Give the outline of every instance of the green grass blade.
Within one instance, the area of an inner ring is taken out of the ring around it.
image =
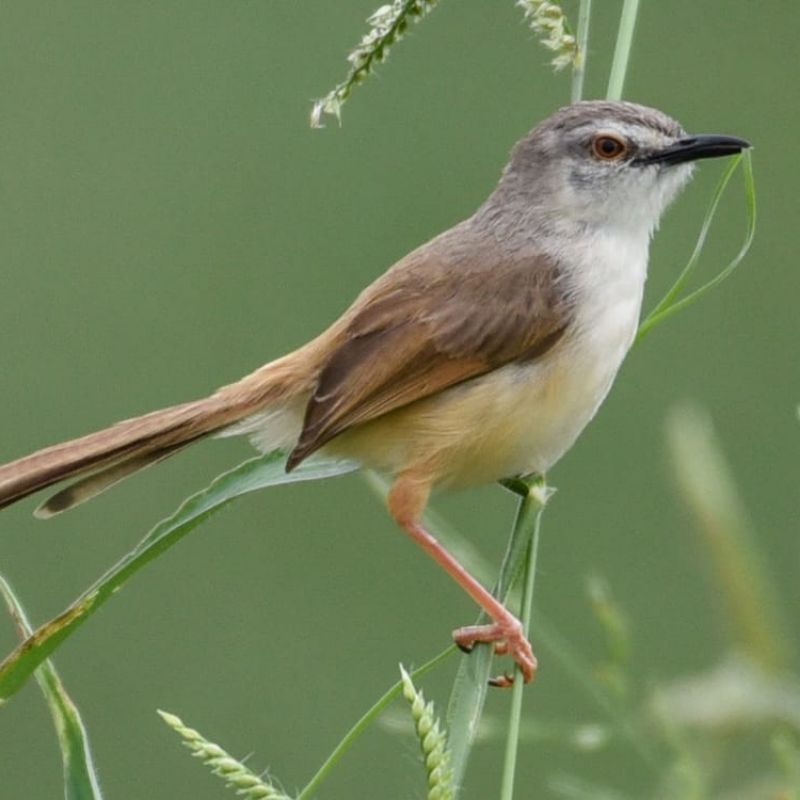
[[[751,155],[748,150],[739,156],[736,156],[721,177],[707,211],[693,252],[689,260],[671,288],[640,325],[636,339],[637,343],[654,327],[672,315],[692,304],[708,291],[714,288],[732,274],[748,252],[754,238],[756,225],[756,199]],[[694,269],[702,252],[709,229],[717,210],[722,195],[732,175],[739,163],[743,164],[743,170],[747,212],[747,226],[744,240],[738,252],[730,262],[712,278],[697,289],[678,299],[690,274]]]
[[[66,691],[52,663],[46,659],[36,671],[35,675],[52,715],[62,755],[64,779],[64,795],[66,800],[103,800],[94,767],[87,733],[78,710]],[[0,591],[22,637],[27,639],[31,634],[31,627],[21,604],[8,583],[0,575]]]
[[[526,550],[524,565],[524,583],[521,604],[521,620],[526,637],[528,636],[532,617],[532,609],[541,527],[541,520],[544,509],[551,491],[541,477],[529,482],[527,494],[523,500],[520,511],[520,526],[525,532],[532,531]],[[513,800],[515,773],[518,748],[524,686],[519,668],[517,668],[510,710],[508,731],[501,790],[501,800]]]
[[[135,548],[108,571],[60,615],[36,630],[0,664],[0,701],[8,698],[21,688],[35,670],[47,657],[136,572],[175,544],[214,513],[238,497],[267,487],[334,476],[355,470],[358,466],[352,462],[313,459],[302,464],[288,475],[285,471],[285,456],[278,451],[250,460],[219,476],[204,490],[190,497],[169,517],[156,525]]]
[[[577,48],[575,61],[573,67],[571,91],[571,102],[577,102],[583,100],[586,66],[588,51],[589,32],[591,13],[591,0],[580,0],[579,13],[577,27]]]
[[[637,721],[629,717],[627,710],[609,691],[607,686],[598,681],[593,666],[584,654],[580,652],[550,623],[542,612],[537,610],[536,634],[539,643],[544,645],[558,665],[602,712],[607,715],[612,724],[612,730],[621,738],[626,739],[640,759],[656,774],[659,769],[659,759],[648,737],[643,735]]]
[[[606,96],[608,100],[621,100],[629,61],[639,4],[639,0],[624,0],[623,8],[620,21]]]
[[[468,658],[462,658],[453,686],[448,707],[447,718],[454,781],[457,787],[462,784],[469,756],[480,722],[491,672],[493,647],[478,644]],[[516,480],[505,483],[508,488],[522,496],[520,502],[511,535],[494,591],[496,597],[505,602],[513,585],[523,566],[533,532],[534,518],[530,513],[528,498],[529,487],[524,481]],[[487,621],[481,615],[479,622]]]
[[[478,731],[487,692],[493,656],[492,648],[485,646],[477,646],[468,658],[462,658],[452,687],[447,710],[447,728],[450,734],[451,763],[457,792],[462,785],[470,753]],[[479,621],[485,622],[482,616]]]
[[[741,154],[730,159],[718,182],[708,207],[694,248],[685,266],[673,284],[664,296],[652,310],[648,316],[657,315],[677,299],[698,262],[706,241],[709,230],[718,206],[730,179],[741,161]]]
[[[792,629],[780,612],[781,606],[774,590],[776,583],[770,573],[751,519],[742,501],[742,496],[709,415],[696,406],[685,404],[673,409],[667,419],[667,441],[675,477],[683,498],[693,515],[696,529],[708,551],[710,562],[714,569],[719,601],[726,609],[736,648],[768,673],[781,674],[790,669],[795,654],[791,651]]]

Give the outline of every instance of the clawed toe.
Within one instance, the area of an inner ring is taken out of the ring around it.
[[[509,618],[491,624],[468,626],[453,631],[453,638],[458,647],[466,653],[472,652],[475,643],[484,643],[493,644],[495,653],[499,655],[510,655],[519,667],[526,684],[532,680],[536,672],[537,662],[529,642],[525,636],[518,620],[509,614]],[[490,685],[505,688],[511,687],[514,681],[513,675],[505,674],[489,680]]]
[[[488,680],[489,685],[496,688],[511,688],[514,683],[514,676],[506,672],[501,675]]]

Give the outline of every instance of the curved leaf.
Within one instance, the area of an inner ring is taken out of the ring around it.
[[[15,649],[0,665],[0,701],[5,700],[21,688],[35,670],[48,656],[137,571],[171,547],[211,515],[238,497],[266,487],[330,477],[353,471],[359,467],[355,462],[314,459],[304,463],[290,473],[285,472],[285,455],[278,450],[266,455],[254,458],[217,477],[206,489],[188,498],[171,516],[157,524],[136,547],[107,572],[62,613],[40,627]]]
[[[96,776],[87,733],[79,712],[63,685],[51,661],[47,660],[34,672],[52,715],[62,755],[64,779],[64,800],[103,800]],[[8,583],[0,575],[0,591],[22,637],[30,637],[32,630],[22,606]]]

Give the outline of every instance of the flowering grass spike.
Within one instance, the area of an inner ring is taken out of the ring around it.
[[[222,778],[230,788],[234,789],[238,795],[248,800],[292,800],[287,796],[252,772],[243,764],[231,756],[219,746],[207,740],[197,731],[185,725],[179,717],[158,709],[159,714],[168,726],[174,730],[182,737],[184,745],[216,775]]]
[[[578,64],[578,60],[583,56],[578,50],[576,38],[573,34],[566,16],[558,3],[545,0],[517,0],[517,5],[522,8],[525,16],[534,32],[539,35],[541,44],[555,54],[551,62],[556,71]]]
[[[323,127],[321,120],[323,114],[333,115],[340,120],[342,106],[350,95],[354,87],[364,81],[374,70],[375,65],[385,60],[391,47],[403,37],[411,21],[418,20],[432,9],[438,0],[394,0],[390,3],[380,7],[367,19],[370,29],[362,38],[361,41],[348,56],[351,67],[346,79],[325,96],[314,103],[310,117],[311,128]]]
[[[411,705],[411,712],[426,768],[428,781],[428,791],[427,800],[454,800],[455,796],[453,773],[450,763],[450,754],[445,733],[441,728],[439,721],[435,716],[432,703],[426,703],[422,692],[416,689],[407,671],[401,665],[400,669],[404,696]]]

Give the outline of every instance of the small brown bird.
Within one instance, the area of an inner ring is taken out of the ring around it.
[[[633,104],[596,101],[568,105],[541,123],[516,145],[496,189],[474,215],[410,253],[369,286],[331,327],[306,345],[204,398],[127,420],[92,434],[47,448],[0,467],[0,508],[66,479],[79,478],[39,507],[35,515],[46,518],[82,503],[126,477],[208,435],[247,434],[261,451],[286,450],[288,471],[317,451],[358,461],[394,478],[387,505],[394,520],[469,593],[493,621],[489,625],[463,627],[452,634],[465,649],[486,641],[516,660],[526,682],[533,677],[537,663],[519,621],[457,562],[423,527],[420,520],[432,489],[478,484],[547,470],[566,452],[602,402],[636,333],[647,266],[649,240],[665,207],[689,178],[694,160],[737,153],[750,145],[740,138],[712,135],[688,136],[677,122],[657,110]]]

